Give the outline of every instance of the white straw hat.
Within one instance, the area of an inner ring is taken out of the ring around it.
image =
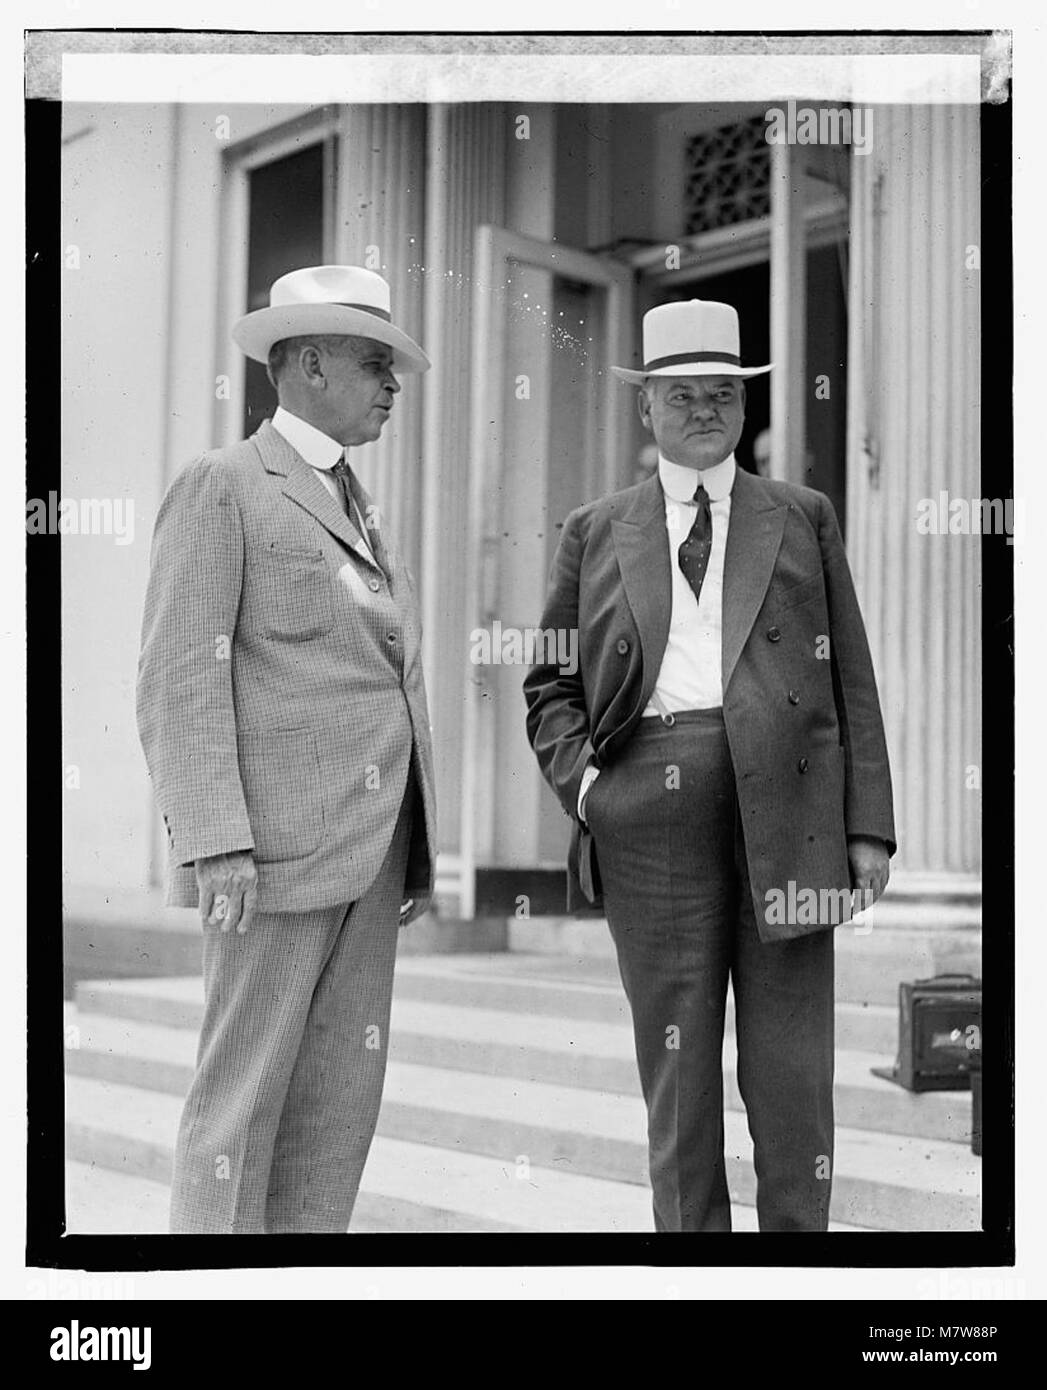
[[[621,379],[639,385],[649,376],[693,376],[716,375],[748,377],[769,372],[774,364],[747,368],[741,366],[738,313],[733,306],[721,302],[694,299],[657,306],[648,311],[643,318],[643,370],[612,366],[611,371]]]
[[[402,373],[427,371],[431,363],[421,347],[391,322],[390,287],[383,277],[365,268],[342,265],[328,265],[297,269],[277,279],[270,288],[270,305],[242,316],[232,328],[233,341],[253,360],[266,363],[271,346],[280,339],[309,334],[364,336],[394,348],[392,370]]]

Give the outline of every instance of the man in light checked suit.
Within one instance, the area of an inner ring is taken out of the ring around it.
[[[273,284],[269,306],[242,317],[232,335],[247,355],[266,364],[280,407],[248,441],[202,455],[175,479],[157,515],[137,683],[139,731],[170,843],[170,904],[198,908],[203,922],[204,1017],[194,1078],[182,1116],[174,1162],[171,1230],[189,1233],[345,1232],[376,1123],[384,1078],[397,929],[425,910],[431,898],[436,840],[430,733],[420,655],[420,625],[410,577],[345,457],[351,447],[378,439],[400,387],[395,373],[427,370],[426,354],[391,322],[388,284],[378,275],[356,267],[326,266],[293,271]]]

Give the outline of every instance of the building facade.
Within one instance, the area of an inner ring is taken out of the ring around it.
[[[419,578],[439,792],[441,909],[453,918],[512,907],[515,888],[563,870],[568,826],[541,780],[525,737],[520,664],[477,664],[475,636],[536,625],[560,525],[573,506],[639,478],[650,465],[631,390],[607,370],[637,359],[641,313],[667,298],[724,298],[740,308],[743,359],[777,365],[752,385],[739,463],[827,491],[839,513],[873,650],[895,779],[899,847],[890,894],[911,926],[937,926],[961,903],[965,927],[976,923],[980,892],[980,605],[977,537],[928,534],[916,525],[921,500],[979,496],[979,157],[977,105],[866,107],[870,142],[768,143],[767,104],[435,104],[306,106],[67,105],[63,167],[63,497],[134,499],[133,541],[74,535],[64,539],[65,893],[156,900],[163,884],[164,847],[134,726],[134,674],[153,518],[171,478],[199,451],[244,437],[275,404],[263,370],[242,359],[228,329],[289,268],[328,260],[369,265],[391,281],[395,316],[434,360],[427,376],[407,380],[386,436],[360,453],[360,470]]]

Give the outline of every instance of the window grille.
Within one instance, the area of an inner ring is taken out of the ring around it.
[[[770,215],[770,147],[765,138],[767,124],[763,115],[694,135],[686,145],[686,231],[693,234]]]

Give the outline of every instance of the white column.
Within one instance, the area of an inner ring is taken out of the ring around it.
[[[873,652],[892,760],[899,841],[898,870],[932,884],[971,882],[980,872],[980,789],[968,786],[972,766],[980,771],[980,538],[975,535],[925,535],[916,530],[917,507],[921,499],[979,497],[979,352],[980,310],[978,272],[967,268],[967,249],[979,243],[978,109],[972,106],[874,108],[873,153],[852,158],[852,245],[850,308],[848,483],[848,546]]]
[[[388,105],[344,106],[339,125],[338,171],[333,253],[336,261],[369,266],[390,282],[394,322],[424,345],[423,322],[424,273],[423,260],[425,169],[425,116],[421,105]],[[380,440],[359,450],[355,465],[366,488],[374,497],[412,570],[418,574],[421,553],[422,425],[424,388],[418,376],[405,375],[393,415]]]
[[[804,186],[804,148],[782,143],[771,144],[771,349],[775,370],[771,376],[771,476],[802,483],[806,476],[806,402],[808,387],[806,369],[806,264],[807,258]]]
[[[500,106],[484,105],[434,105],[427,108],[426,203],[424,246],[424,342],[434,364],[424,379],[424,430],[422,444],[423,509],[421,593],[424,624],[423,651],[433,724],[441,732],[434,747],[439,805],[440,849],[454,882],[459,880],[464,735],[463,672],[468,666],[468,632],[472,616],[466,610],[466,556],[481,543],[468,529],[471,307],[474,238],[477,225],[505,222],[505,119]],[[462,915],[471,915],[472,902],[460,900]],[[471,886],[471,871],[463,876]]]

